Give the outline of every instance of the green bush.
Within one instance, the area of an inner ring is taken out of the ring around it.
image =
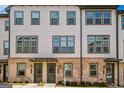
[[[107,87],[107,83],[105,82],[100,82],[100,85],[98,86],[103,87]]]
[[[85,85],[86,83],[86,86],[92,86],[92,83],[88,81],[86,81]]]
[[[75,81],[73,82],[71,82],[70,85],[73,86],[78,86],[77,82]]]
[[[63,81],[58,81],[57,85],[64,85]]]
[[[93,86],[100,86],[100,82],[93,82]]]
[[[1,83],[4,81],[0,80],[0,84]]]
[[[82,81],[81,84],[81,86],[84,86],[82,87],[86,86],[86,82]]]
[[[13,83],[17,83],[17,81],[13,81]]]
[[[29,83],[28,79],[27,81],[26,79],[25,83]]]
[[[66,81],[66,86],[70,86],[70,82],[68,81]]]
[[[18,83],[24,83],[22,81],[18,81]]]

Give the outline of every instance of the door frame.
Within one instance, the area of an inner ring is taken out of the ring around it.
[[[106,63],[106,83],[107,81],[107,64],[111,64],[112,66],[112,82],[114,85],[115,81],[115,64],[113,63]]]
[[[36,83],[35,80],[35,66],[36,64],[40,64],[41,66],[41,78],[43,82],[43,63],[34,63],[34,83]]]
[[[6,66],[8,66],[8,64],[3,64],[3,80],[4,82],[8,81],[8,77],[6,77],[6,72],[7,74],[6,70]]]
[[[47,83],[51,83],[52,82],[48,82],[48,64],[55,64],[55,82],[52,83],[56,83],[56,63],[47,63]]]

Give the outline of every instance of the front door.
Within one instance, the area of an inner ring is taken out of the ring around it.
[[[54,63],[48,63],[47,66],[47,82],[50,83],[55,83],[56,77],[56,64]]]
[[[8,64],[3,64],[3,81],[8,81]]]
[[[114,64],[110,63],[107,63],[106,66],[106,80],[107,84],[111,85],[112,84],[114,83]]]
[[[37,63],[35,64],[34,65],[34,83],[40,83],[42,80],[42,64],[41,63]]]

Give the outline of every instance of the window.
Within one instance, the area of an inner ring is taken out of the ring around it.
[[[50,11],[50,24],[53,25],[59,25],[59,11]]]
[[[75,25],[76,23],[76,12],[74,11],[67,11],[67,24],[70,25]]]
[[[121,28],[124,29],[124,16],[121,16]]]
[[[36,36],[17,36],[16,41],[16,49],[17,53],[37,53],[38,51],[38,37]]]
[[[25,75],[26,65],[22,63],[18,63],[20,64],[17,64],[17,75],[20,76],[24,76]]]
[[[9,21],[5,21],[5,31],[9,31]]]
[[[4,55],[8,55],[9,53],[9,42],[8,41],[4,41]]]
[[[23,11],[15,11],[15,25],[23,25]]]
[[[106,25],[111,24],[111,12],[109,11],[86,11],[86,24],[90,25],[95,24],[97,25],[102,24]]]
[[[31,14],[31,24],[34,25],[40,25],[40,11],[32,11]]]
[[[74,53],[75,49],[74,48],[75,45],[74,44],[75,41],[74,36],[54,36],[53,39],[53,53]]]
[[[90,69],[89,74],[91,76],[97,76],[97,65],[99,64],[90,64],[89,67],[89,71]]]
[[[65,77],[72,77],[73,75],[72,76],[73,71],[72,73],[73,69],[73,65],[71,64],[64,64],[64,73]]]
[[[97,35],[99,36],[89,35],[88,38],[88,52],[91,53],[109,53],[110,44],[109,43],[109,36],[99,35],[101,36]]]

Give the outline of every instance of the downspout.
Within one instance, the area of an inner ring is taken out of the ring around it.
[[[118,60],[118,14],[116,9],[116,53],[117,51],[116,56]],[[118,78],[117,81],[118,81],[117,85],[119,86],[119,61],[117,61],[117,74]]]
[[[82,85],[81,81],[82,83],[82,9],[80,7],[80,82]]]

